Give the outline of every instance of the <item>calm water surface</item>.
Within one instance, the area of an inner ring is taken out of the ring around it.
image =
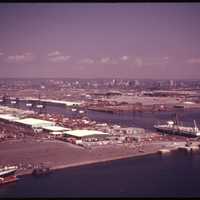
[[[174,111],[170,112],[147,112],[143,113],[137,112],[133,113],[111,114],[113,113],[100,112],[85,110],[85,114],[82,116],[87,116],[89,119],[97,121],[99,123],[104,123],[106,122],[110,124],[118,124],[122,126],[140,127],[143,128],[150,130],[154,130],[153,127],[154,124],[165,122],[166,120],[170,120],[174,118],[175,113]],[[200,109],[191,109],[190,111],[186,111],[181,109],[177,109],[176,112],[177,113],[180,120],[184,125],[189,126],[193,126],[193,120],[196,120],[198,126],[199,125],[200,127]],[[66,108],[65,106],[51,106],[47,105],[45,110],[42,112],[53,114],[61,114],[66,117],[80,117],[80,114],[77,112],[72,112],[70,108]],[[19,107],[23,109],[28,109],[23,101],[19,103]]]

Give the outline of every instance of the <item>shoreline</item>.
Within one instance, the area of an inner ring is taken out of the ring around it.
[[[82,166],[96,164],[107,162],[111,162],[114,161],[127,159],[131,158],[135,158],[144,156],[156,154],[159,151],[153,151],[155,152],[142,153],[135,155],[119,156],[114,158],[102,159],[101,159],[97,161],[87,161],[78,163],[70,164],[62,165],[53,167],[52,170],[54,171],[64,169],[77,167]]]
[[[100,107],[92,107],[86,108],[91,111],[98,112],[108,113],[117,114],[117,113],[119,114],[136,113],[152,113],[169,112],[176,112],[180,110],[190,111],[198,109],[200,109],[200,105],[193,105],[191,106],[185,105],[185,107],[182,107],[178,108],[174,107],[175,105],[171,107],[166,108],[168,109],[155,110],[151,109],[147,108],[149,109],[144,108],[140,110],[124,109],[119,109],[116,107],[109,108],[105,107],[104,108]],[[150,106],[152,106],[151,104]]]
[[[95,160],[91,160],[80,162],[70,164],[66,164],[54,166],[50,168],[51,171],[55,171],[78,167],[90,165],[103,163],[106,162],[110,162],[120,160],[135,158],[138,158],[143,156],[147,156],[155,154],[159,154],[159,149],[154,149],[156,150],[145,152],[139,152],[135,154],[131,155],[118,156],[110,158],[101,159]],[[32,169],[28,170],[23,171],[16,176],[22,177],[23,176],[27,176],[32,174]],[[174,148],[170,148],[170,150],[174,150]]]
[[[39,142],[36,140],[29,138],[25,141],[15,142],[9,142],[3,143],[0,147],[0,155],[1,165],[17,165],[18,169],[16,173],[17,176],[31,175],[35,167],[41,164],[48,167],[53,171],[62,169],[82,166],[96,164],[104,162],[109,162],[113,161],[139,157],[144,156],[148,156],[154,154],[159,153],[161,149],[166,149],[170,151],[184,145],[185,142],[181,141],[175,143],[171,141],[156,141],[149,144],[144,144],[139,146],[131,145],[117,144],[119,145],[103,146],[95,147],[89,150],[67,143],[59,141],[51,141]]]
[[[159,152],[160,148],[147,152],[139,152],[133,155],[118,156],[110,158],[101,159],[95,160],[91,160],[80,162],[70,164],[66,164],[54,166],[49,169],[52,171],[57,171],[72,168],[86,166],[95,164],[99,164],[107,162],[118,161],[128,159],[141,158],[139,157],[154,155],[158,154],[159,156]],[[27,176],[31,175],[33,169],[29,169],[31,170],[27,170],[23,171],[16,176],[20,176],[19,177]],[[173,147],[169,148],[168,146],[167,150],[171,151],[167,154],[160,155],[163,156],[168,155],[171,153],[180,149],[180,147],[175,148]]]

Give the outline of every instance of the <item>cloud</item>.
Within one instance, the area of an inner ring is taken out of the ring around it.
[[[108,57],[104,57],[106,58],[101,58],[101,63],[109,63],[107,62],[111,59]]]
[[[61,55],[61,52],[57,51],[52,52],[48,53],[48,57],[56,56]]]
[[[146,66],[154,66],[156,65],[163,66],[168,63],[169,63],[169,57],[157,58],[147,58],[137,57],[134,59],[134,63],[139,67]]]
[[[169,60],[169,58],[170,57],[166,56],[162,58],[165,60]]]
[[[127,56],[122,56],[120,59],[124,61],[128,60],[130,58]]]
[[[4,55],[4,53],[2,52],[0,52],[0,56]]]
[[[138,67],[142,67],[144,63],[142,58],[138,57],[135,58],[135,63]]]
[[[57,56],[53,56],[49,58],[50,61],[59,63],[60,62],[64,62],[70,59],[71,56],[68,56],[61,55]]]
[[[187,63],[192,64],[200,64],[200,58],[191,58],[193,59],[189,59],[188,58]]]
[[[6,62],[11,63],[24,63],[33,61],[35,57],[34,56],[32,53],[23,53],[25,54],[20,54],[8,56],[6,59]]]
[[[102,64],[118,64],[116,60],[112,59],[109,57],[103,57],[105,58],[101,58],[100,61]]]
[[[64,55],[59,51],[56,51],[52,52],[48,53],[47,57],[48,55],[48,60],[52,62],[61,63],[66,61],[70,59],[71,56],[65,55]]]
[[[89,58],[84,58],[86,59],[82,59],[79,63],[80,64],[93,64],[95,61],[93,59]]]
[[[146,65],[152,66],[153,65],[158,65],[162,66],[168,63],[169,63],[169,58],[167,57],[163,57],[165,58],[152,58],[146,61]]]

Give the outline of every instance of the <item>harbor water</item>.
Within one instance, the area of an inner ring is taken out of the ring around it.
[[[200,109],[189,109],[191,110],[178,109],[174,111],[152,112],[134,112],[114,113],[100,112],[88,110],[83,110],[86,111],[82,114],[80,114],[78,109],[77,108],[77,112],[72,112],[72,108],[61,105],[60,106],[46,105],[44,109],[40,109],[41,113],[60,114],[64,116],[65,117],[76,117],[85,116],[89,118],[90,120],[94,120],[98,123],[118,124],[119,125],[126,127],[133,127],[144,128],[150,130],[154,130],[153,125],[160,123],[166,123],[166,120],[172,120],[175,116],[175,112],[178,116],[181,124],[182,123],[186,126],[194,126],[193,121],[194,120],[196,120],[197,126],[199,125],[200,127]],[[21,109],[27,110],[30,108],[27,108],[26,104],[24,101],[20,101],[17,107]],[[7,105],[11,107],[16,107],[16,105],[9,105],[11,104]],[[40,110],[35,108],[34,111],[38,111]]]
[[[18,182],[6,185],[0,187],[0,198],[7,197],[196,197],[200,196],[200,192],[199,188],[200,182],[200,153],[198,152],[192,154],[180,151],[177,151],[170,154],[162,156],[157,154],[121,160],[111,161],[103,163],[89,165],[71,168],[55,171],[50,175],[41,177],[25,176],[21,177]]]

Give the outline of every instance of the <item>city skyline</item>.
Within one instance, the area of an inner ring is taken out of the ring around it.
[[[1,77],[32,78],[64,77],[69,78],[115,78],[156,79],[197,79],[200,75],[200,48],[198,44],[198,38],[200,31],[198,24],[200,17],[200,3],[128,3],[125,4],[121,3],[103,3],[99,4],[91,3],[84,4],[78,3],[75,4],[71,3],[38,4],[34,3],[25,4],[7,4],[5,3],[0,5],[0,21],[1,25],[0,50]]]

